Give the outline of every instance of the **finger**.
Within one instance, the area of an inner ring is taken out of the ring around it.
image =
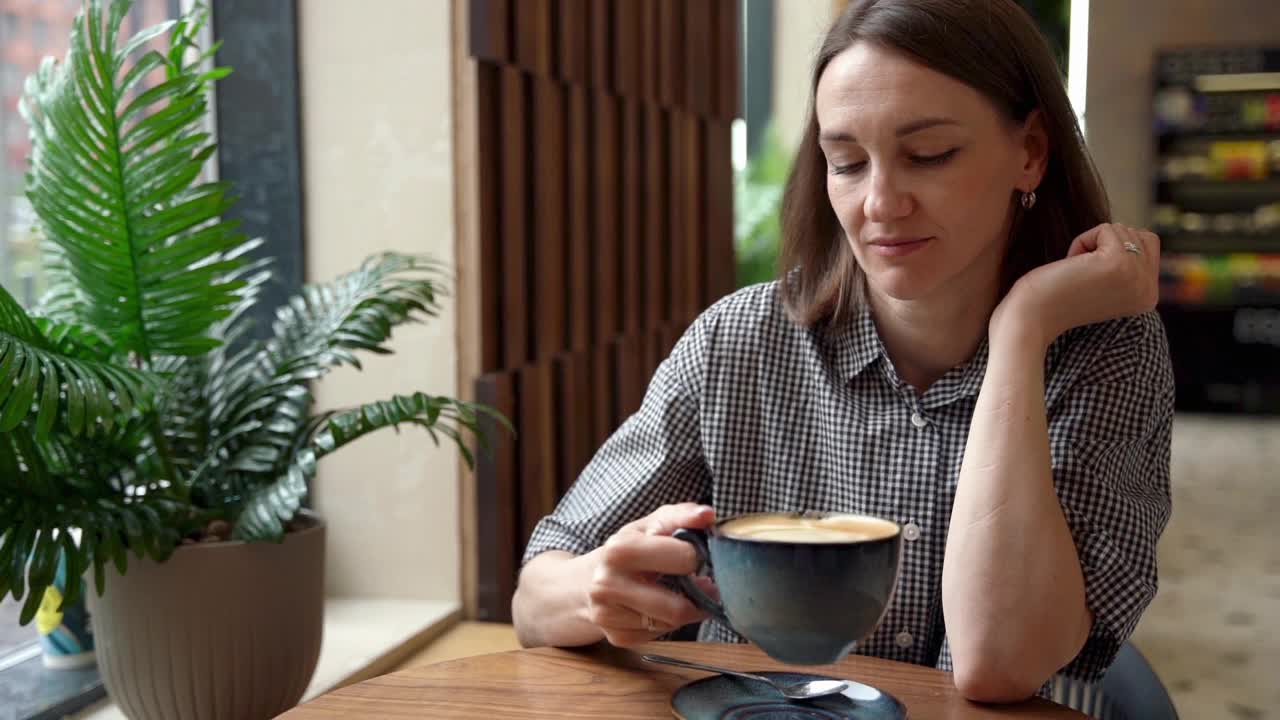
[[[645,616],[629,608],[622,606],[601,606],[589,615],[590,621],[598,627],[607,632],[647,632],[651,634],[658,634],[669,631],[665,624],[652,617],[654,629],[650,630],[646,625]]]
[[[1122,226],[1120,237],[1122,250],[1128,254],[1137,256],[1149,262],[1153,255],[1158,257],[1158,238],[1153,244],[1154,235],[1129,226]],[[1138,248],[1139,252],[1135,253],[1128,249],[1130,246]]]
[[[715,520],[714,510],[709,506],[692,503],[684,503],[676,505],[663,506],[644,519],[642,523],[644,532],[651,535],[670,535],[676,530],[682,528],[703,529],[711,526]]]
[[[690,604],[687,608],[674,618],[666,618],[643,611],[624,606],[624,609],[632,613],[636,619],[635,626],[644,631],[651,633],[651,637],[670,632],[684,626],[702,621],[707,618],[706,614],[696,609]],[[652,629],[646,625],[646,619],[652,622]],[[627,631],[632,628],[622,628]]]
[[[720,591],[712,578],[705,576],[694,576],[692,579],[693,581],[703,593],[716,602],[720,602]]]
[[[1161,241],[1159,237],[1156,233],[1142,229],[1138,229],[1135,234],[1141,239],[1141,246],[1154,264],[1158,265],[1161,248]]]
[[[605,542],[601,552],[602,565],[614,571],[629,573],[654,573],[684,575],[693,574],[699,570],[699,561],[696,551],[690,543],[667,536],[646,534],[634,532],[620,532]]]
[[[669,628],[682,626],[703,618],[703,614],[684,596],[655,584],[642,582],[626,577],[604,576],[593,580],[588,590],[588,613],[600,613],[601,619],[591,618],[596,623],[608,622],[606,608],[625,608],[641,617],[648,616],[661,625]],[[636,626],[633,621],[622,626]]]
[[[658,635],[645,631],[605,630],[605,638],[611,645],[621,648],[631,648],[651,641]]]
[[[1112,231],[1111,225],[1104,223],[1091,228],[1083,233],[1074,238],[1068,250],[1067,257],[1072,257],[1089,252],[1095,251],[1098,247],[1101,234]]]

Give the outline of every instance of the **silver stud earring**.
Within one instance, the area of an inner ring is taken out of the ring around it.
[[[1022,192],[1021,199],[1021,204],[1024,209],[1031,209],[1035,204],[1037,200],[1036,192],[1032,191]]]

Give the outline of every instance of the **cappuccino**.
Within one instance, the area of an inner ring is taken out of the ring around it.
[[[730,521],[721,526],[720,530],[725,536],[739,539],[802,543],[844,543],[873,541],[892,537],[900,531],[896,524],[877,518],[848,514],[835,514],[824,516],[806,516],[781,513],[764,515],[754,515]]]

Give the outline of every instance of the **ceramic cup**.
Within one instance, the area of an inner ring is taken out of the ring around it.
[[[871,516],[840,513],[758,513],[725,518],[708,530],[680,529],[672,535],[693,545],[705,569],[710,568],[720,592],[720,603],[703,594],[689,576],[672,577],[673,584],[697,606],[781,662],[799,665],[827,664],[840,660],[878,625],[892,597],[900,571],[902,536],[898,523]]]

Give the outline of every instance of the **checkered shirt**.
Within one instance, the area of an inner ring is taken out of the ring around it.
[[[721,519],[748,512],[805,510],[871,514],[895,520],[904,526],[904,552],[900,582],[881,624],[854,652],[951,670],[952,663],[943,620],[941,582],[947,531],[968,431],[987,363],[986,341],[968,363],[952,369],[920,396],[897,375],[883,348],[869,310],[863,309],[841,329],[810,330],[789,319],[773,282],[744,289],[716,303],[694,322],[653,376],[642,405],[601,448],[553,512],[538,524],[527,546],[524,562],[549,549],[581,554],[598,547],[620,527],[667,504],[691,501],[711,504]],[[1045,395],[1055,488],[1078,551],[1094,626],[1087,644],[1062,673],[1088,683],[1105,672],[1157,590],[1156,544],[1170,514],[1169,460],[1173,402],[1173,379],[1163,327],[1157,315],[1150,313],[1074,329],[1057,339],[1047,354]],[[710,619],[700,627],[700,640],[742,642],[740,635]]]

